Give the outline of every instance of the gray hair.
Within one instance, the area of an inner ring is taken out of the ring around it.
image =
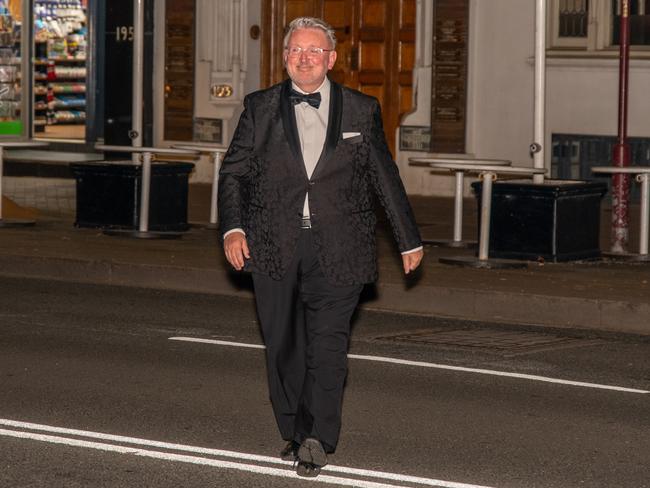
[[[331,44],[333,50],[336,46],[336,39],[335,32],[331,25],[320,19],[312,17],[299,17],[292,20],[287,27],[282,47],[287,48],[289,39],[295,30],[302,29],[321,29],[326,35]]]

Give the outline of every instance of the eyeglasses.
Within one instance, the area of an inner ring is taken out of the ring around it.
[[[289,56],[294,57],[299,57],[303,53],[309,57],[314,57],[322,55],[325,52],[329,52],[334,50],[332,49],[325,49],[320,47],[316,47],[312,46],[305,48],[298,46],[290,46],[285,48]]]

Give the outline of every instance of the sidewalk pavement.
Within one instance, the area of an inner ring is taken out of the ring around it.
[[[496,323],[507,323],[620,332],[650,335],[650,263],[617,262],[609,260],[562,263],[532,263],[525,269],[474,269],[439,264],[440,256],[473,255],[475,250],[425,246],[425,258],[420,270],[411,276],[404,277],[399,256],[385,223],[378,230],[380,281],[365,293],[361,305],[366,308]],[[0,228],[0,274],[6,275],[228,295],[252,296],[250,281],[247,275],[230,271],[218,242],[216,231],[195,226],[179,240],[143,240],[103,235],[100,229],[81,229],[73,227],[74,215],[67,213],[46,214],[41,211],[33,228]],[[415,196],[410,198],[424,238],[452,236],[453,199]],[[208,222],[210,189],[208,185],[190,185],[189,221],[198,224]],[[477,234],[477,214],[475,200],[465,201],[464,236],[471,237]],[[604,204],[601,249],[608,249],[610,211]],[[631,237],[632,248],[636,243],[634,233]],[[633,227],[637,221],[634,215],[631,220]]]

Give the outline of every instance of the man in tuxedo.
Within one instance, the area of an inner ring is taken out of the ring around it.
[[[245,96],[243,112],[220,171],[219,188],[219,218],[226,258],[235,269],[252,272],[257,309],[266,350],[270,397],[280,432],[287,444],[280,457],[296,462],[298,475],[316,477],[337,445],[341,422],[341,406],[346,375],[350,322],[364,284],[377,280],[373,194],[377,196],[387,214],[402,257],[405,274],[415,270],[424,256],[419,233],[399,175],[385,140],[378,100],[328,80],[327,73],[334,65],[337,57],[334,30],[320,19],[305,17],[291,21],[284,40],[284,64],[291,79]]]

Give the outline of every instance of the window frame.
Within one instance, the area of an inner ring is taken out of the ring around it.
[[[563,0],[551,0],[551,8],[547,16],[548,38],[550,41],[550,46],[554,48],[562,48],[587,49],[590,35],[592,29],[590,28],[592,19],[592,9],[589,9],[588,16],[587,37],[559,37],[560,19],[560,2]]]
[[[619,51],[619,45],[612,43],[613,27],[612,0],[590,0],[588,16],[587,36],[583,38],[559,38],[559,24],[560,0],[551,0],[549,9],[547,13],[547,28],[548,50],[550,54],[574,53],[578,52],[582,55],[591,56],[605,55],[609,54],[613,55]],[[631,54],[636,57],[650,57],[650,45],[630,45]],[[631,0],[635,2],[644,0]],[[650,15],[649,11],[646,15]]]

